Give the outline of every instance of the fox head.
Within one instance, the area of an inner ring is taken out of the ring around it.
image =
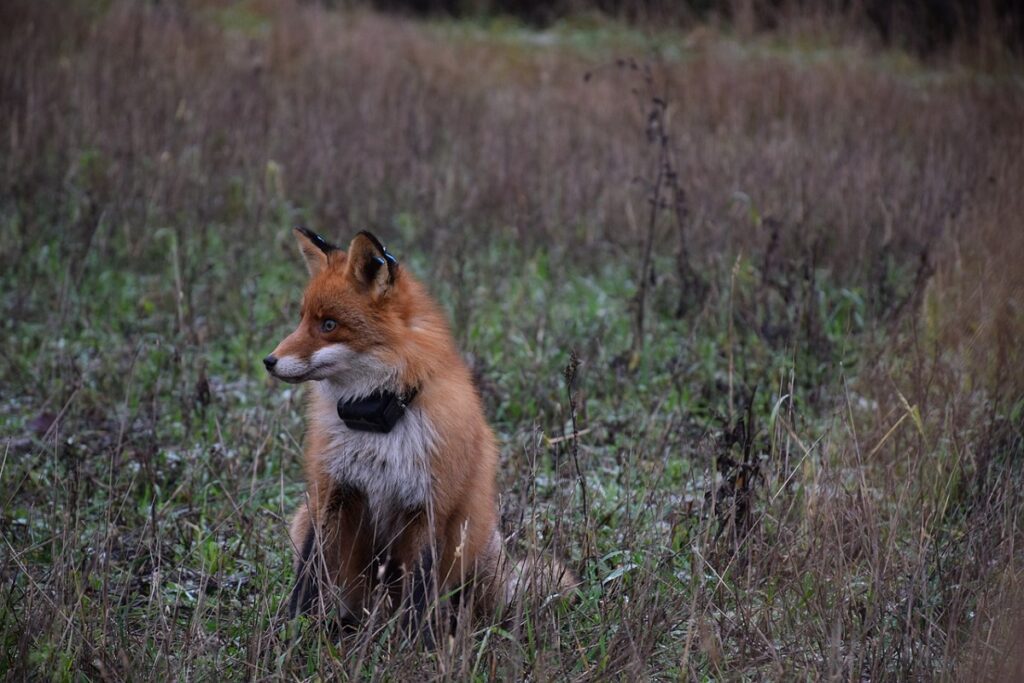
[[[402,348],[408,337],[408,284],[397,261],[371,233],[359,232],[345,252],[316,234],[303,228],[295,228],[295,235],[310,275],[301,303],[301,318],[296,329],[279,343],[263,362],[269,373],[279,379],[292,383],[326,379],[345,393],[355,396],[395,385],[403,368]]]

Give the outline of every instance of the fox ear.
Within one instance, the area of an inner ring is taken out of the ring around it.
[[[375,297],[385,294],[393,284],[398,271],[398,262],[372,233],[361,231],[353,240],[348,251],[348,277]]]
[[[315,276],[328,266],[329,254],[339,250],[336,246],[328,242],[321,236],[303,227],[295,227],[294,231],[300,252],[305,260],[310,276]]]

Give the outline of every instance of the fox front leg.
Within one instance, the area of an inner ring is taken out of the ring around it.
[[[403,631],[414,644],[421,643],[425,649],[433,650],[436,645],[428,614],[430,606],[437,603],[437,586],[436,565],[433,548],[428,544],[421,552],[419,557],[412,567],[405,608],[403,612],[402,623]]]
[[[315,530],[311,522],[304,537],[296,565],[297,569],[296,580],[291,593],[289,603],[289,617],[293,619],[300,615],[310,614],[315,601],[319,594],[323,576],[322,565],[322,557],[318,550]]]
[[[400,562],[403,568],[400,630],[414,643],[421,642],[426,649],[433,649],[435,645],[429,617],[431,610],[437,604],[440,585],[444,583],[438,572],[443,552],[426,510],[418,509],[407,512],[404,532],[392,548],[394,558]]]
[[[330,605],[340,610],[341,625],[346,626],[355,623],[365,588],[365,580],[360,569],[368,564],[370,541],[359,533],[365,526],[365,501],[361,492],[350,486],[338,485],[331,491],[326,503],[315,519],[308,517],[301,534],[294,535],[301,539],[296,564],[296,579],[289,601],[289,614],[291,618],[316,612],[319,606],[324,613]]]

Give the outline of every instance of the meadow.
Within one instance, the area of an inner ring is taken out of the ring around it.
[[[816,18],[753,33],[718,25],[642,28],[588,14],[541,30],[508,20],[420,20],[309,3],[115,2],[5,2],[0,10],[0,666],[5,680],[738,680],[1011,680],[1024,678],[1024,349],[1024,69],[1009,54],[950,51],[921,58]],[[522,555],[538,548],[564,556],[584,580],[575,604],[536,600],[511,623],[461,621],[434,651],[410,650],[388,620],[340,638],[314,620],[285,618],[293,574],[286,518],[301,498],[302,390],[269,379],[260,361],[295,324],[305,273],[290,232],[303,224],[344,245],[360,229],[373,230],[445,306],[501,443],[500,502],[506,541]]]

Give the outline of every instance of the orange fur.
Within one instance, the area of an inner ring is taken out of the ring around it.
[[[491,608],[504,605],[518,586],[524,565],[514,566],[505,556],[499,531],[495,485],[498,449],[469,372],[456,347],[443,314],[419,282],[400,266],[385,267],[377,239],[363,232],[354,239],[347,252],[335,249],[324,253],[309,236],[297,231],[298,244],[312,276],[302,299],[302,317],[296,330],[283,340],[273,352],[274,374],[291,382],[318,380],[309,402],[304,456],[308,498],[293,517],[291,536],[298,553],[297,571],[304,570],[302,550],[312,532],[319,565],[318,588],[337,587],[344,612],[357,619],[363,612],[382,565],[393,566],[405,575],[429,552],[437,553],[433,563],[435,586],[441,593],[474,579],[485,588],[474,594],[478,604]],[[406,415],[390,435],[355,433],[347,430],[334,411],[338,396],[358,397],[380,388],[403,394],[416,387],[418,393]],[[576,583],[569,572],[561,568],[547,587],[561,590]]]

